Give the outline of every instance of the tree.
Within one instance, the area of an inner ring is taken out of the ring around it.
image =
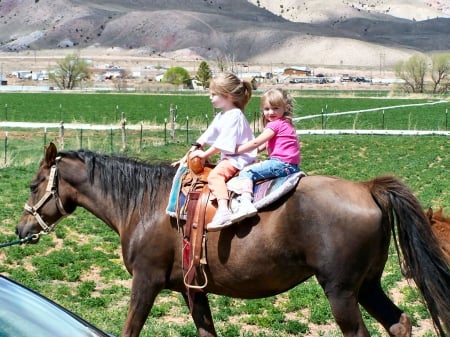
[[[217,60],[217,66],[220,72],[223,72],[227,70],[227,65],[225,57],[220,55],[219,57],[218,55],[216,62]]]
[[[73,54],[65,56],[64,60],[58,62],[56,68],[54,72],[49,72],[49,79],[55,83],[60,89],[72,89],[79,84],[84,80],[88,79],[90,74],[88,65],[86,61],[82,59],[76,54]]]
[[[450,53],[445,53],[441,54],[434,54],[432,57],[432,63],[431,76],[433,83],[433,93],[443,93],[450,88]]]
[[[405,62],[401,61],[395,66],[395,70],[396,76],[405,81],[404,87],[407,91],[411,91],[415,93],[423,93],[425,88],[424,85],[424,81],[427,70],[427,61],[426,57],[420,54],[412,55],[409,60]]]
[[[203,88],[205,88],[209,87],[209,82],[212,77],[212,72],[207,62],[203,60],[200,64],[195,78],[198,81],[202,84]]]
[[[191,80],[189,72],[184,68],[180,67],[170,67],[164,74],[163,78],[163,82],[172,83],[170,84],[178,85],[182,85],[186,86],[189,85],[190,80]]]

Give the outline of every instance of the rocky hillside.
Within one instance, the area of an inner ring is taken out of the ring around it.
[[[247,61],[265,63],[344,65],[364,66],[377,64],[383,60],[384,64],[389,65],[416,52],[450,51],[450,5],[445,0],[369,0],[365,1],[329,0],[322,2],[315,0],[231,0],[110,0],[106,2],[101,0],[0,0],[0,52],[15,52],[27,50],[54,50],[72,48],[80,50],[87,48],[119,48],[140,55],[159,55],[197,59],[231,58],[236,61]]]

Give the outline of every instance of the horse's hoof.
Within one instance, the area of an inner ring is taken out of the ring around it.
[[[399,322],[395,324],[390,327],[389,331],[392,337],[411,337],[412,326],[410,318],[404,313],[402,313],[400,317],[400,318]]]

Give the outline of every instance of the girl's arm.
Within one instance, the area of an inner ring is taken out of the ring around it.
[[[191,148],[190,149],[188,153],[191,153],[198,150],[199,149],[203,148],[203,145],[198,142],[194,142],[196,143],[193,143]],[[179,160],[172,163],[171,162],[171,166],[175,166],[184,163],[188,159],[187,154]],[[191,156],[190,158],[192,158]]]
[[[190,152],[189,156],[190,158],[199,157],[203,159],[206,159],[220,152],[220,150],[212,146],[205,151],[197,149],[197,150]]]
[[[265,149],[265,145],[268,140],[272,138],[275,134],[275,133],[272,129],[268,128],[266,128],[258,137],[244,144],[238,145],[235,152],[237,154],[241,154],[247,152],[249,152],[257,148],[259,152]]]
[[[258,149],[258,153],[263,151],[266,150],[267,146],[267,142],[263,144],[259,146],[258,145],[257,151]]]

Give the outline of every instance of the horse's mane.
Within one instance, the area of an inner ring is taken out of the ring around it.
[[[163,199],[164,193],[168,193],[172,184],[172,180],[176,172],[176,168],[172,167],[167,163],[151,164],[146,162],[124,156],[103,154],[87,150],[79,150],[77,151],[61,151],[57,154],[62,157],[67,157],[80,160],[85,163],[88,176],[91,184],[94,184],[100,188],[104,195],[111,197],[112,201],[124,211],[129,211],[137,207],[140,211],[141,206],[152,207],[159,205]],[[148,200],[143,199],[148,193]]]

